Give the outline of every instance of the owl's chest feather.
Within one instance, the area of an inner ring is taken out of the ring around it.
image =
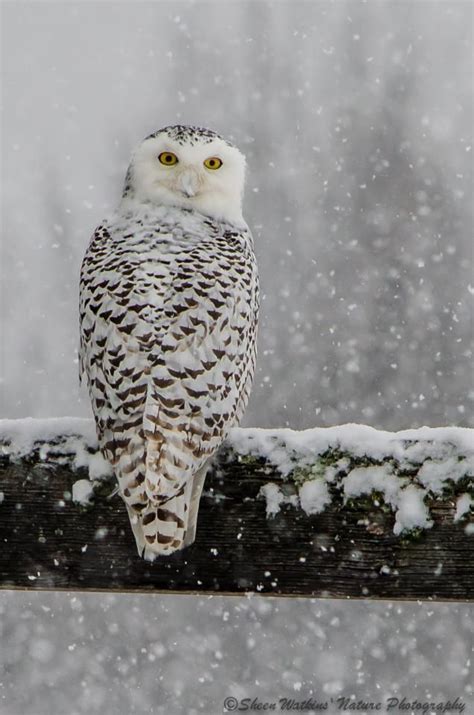
[[[85,324],[94,321],[96,328],[124,331],[128,341],[140,335],[140,345],[146,350],[151,343],[160,343],[172,324],[178,322],[185,333],[205,335],[212,331],[213,324],[224,316],[231,320],[236,310],[240,311],[242,317],[256,310],[256,270],[250,234],[221,227],[212,221],[180,211],[179,222],[174,214],[161,216],[160,220],[146,215],[124,216],[106,224],[97,231],[84,260],[81,278]],[[149,338],[144,343],[143,334]],[[98,315],[106,320],[97,320]]]

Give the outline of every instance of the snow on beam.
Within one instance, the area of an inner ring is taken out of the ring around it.
[[[83,418],[0,420],[0,586],[10,588],[235,594],[250,593],[328,597],[470,600],[474,596],[473,524],[472,511],[474,492],[474,430],[453,427],[415,429],[391,434],[361,424],[303,430],[234,429],[208,478],[201,504],[196,543],[184,551],[149,564],[138,557],[124,505],[115,490],[114,478],[98,451],[92,422]]]

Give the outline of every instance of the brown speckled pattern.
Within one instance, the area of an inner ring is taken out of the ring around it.
[[[181,548],[194,540],[198,504],[207,462],[221,444],[231,426],[239,422],[248,400],[255,366],[258,301],[258,277],[250,232],[216,221],[195,212],[172,207],[140,206],[118,214],[95,230],[81,268],[80,320],[81,324],[80,368],[86,375],[102,451],[115,467],[121,494],[127,506],[139,551],[149,558]]]

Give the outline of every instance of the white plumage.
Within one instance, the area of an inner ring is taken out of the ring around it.
[[[199,501],[208,463],[231,427],[239,422],[248,400],[255,366],[258,304],[258,280],[252,237],[240,213],[246,160],[237,149],[210,130],[178,126],[165,128],[145,139],[132,157],[119,209],[95,231],[82,264],[80,296],[80,370],[86,375],[101,448],[115,470],[121,494],[127,506],[139,553],[149,560],[184,547],[194,542]]]

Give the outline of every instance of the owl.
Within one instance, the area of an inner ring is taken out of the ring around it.
[[[232,426],[238,425],[247,404],[255,368],[258,309],[258,275],[251,234],[241,214],[246,159],[236,147],[211,130],[181,125],[166,127],[147,137],[134,152],[125,179],[123,194],[117,210],[95,230],[83,260],[80,279],[80,373],[87,384],[101,449],[113,467],[128,513],[139,554],[150,561],[194,543],[199,504],[208,465]]]

